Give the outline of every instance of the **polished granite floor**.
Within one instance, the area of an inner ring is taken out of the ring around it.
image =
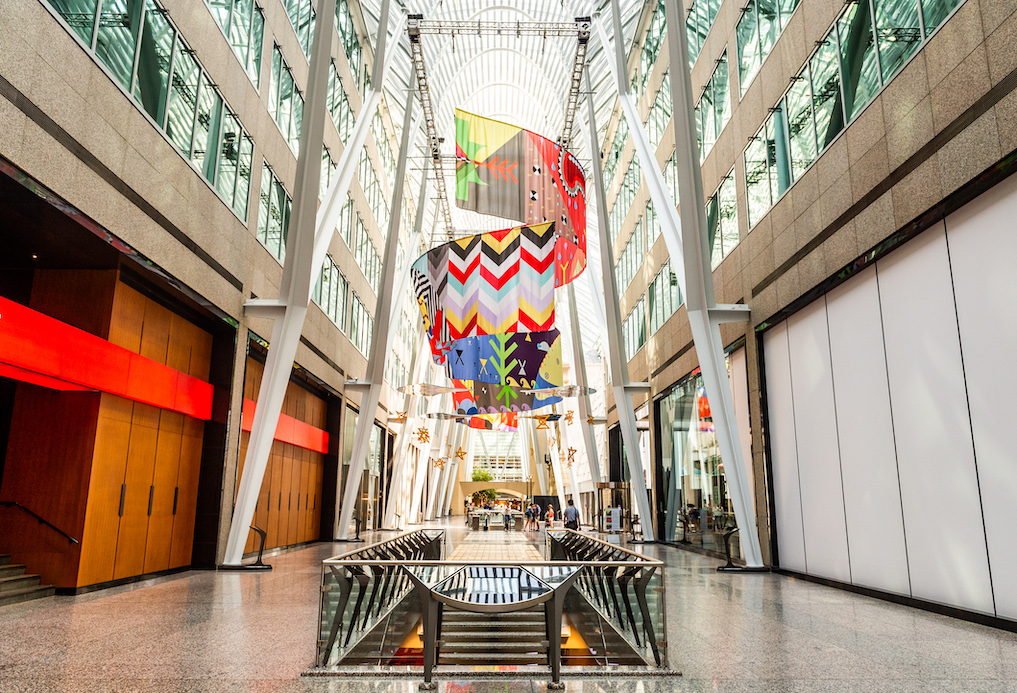
[[[417,681],[300,677],[313,658],[321,558],[343,552],[346,544],[324,544],[271,557],[273,572],[260,574],[192,572],[74,597],[58,597],[0,609],[0,691],[264,692],[416,693]],[[728,575],[715,573],[716,560],[663,546],[638,547],[667,562],[666,598],[669,659],[685,676],[678,678],[567,680],[571,693],[741,691],[1017,691],[1017,635],[777,575]],[[545,690],[542,680],[439,682],[442,693],[526,693]],[[464,547],[478,542],[456,520],[448,524],[451,540]],[[500,533],[490,533],[489,543],[524,547]]]

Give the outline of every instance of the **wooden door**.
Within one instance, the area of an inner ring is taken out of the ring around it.
[[[145,554],[153,487],[152,482],[154,472],[158,437],[159,408],[135,402],[131,419],[127,461],[124,483],[122,510],[117,540],[113,579],[139,575],[144,572]]]
[[[175,511],[172,516],[172,530],[169,567],[173,568],[190,565],[192,553],[194,528],[196,520],[197,496],[202,454],[204,425],[202,421],[184,416],[178,474],[175,483]]]
[[[162,411],[159,418],[155,464],[152,482],[152,501],[146,545],[144,568],[145,573],[157,572],[169,569],[175,505],[177,505],[177,478],[180,466],[183,432],[183,414],[166,411]]]

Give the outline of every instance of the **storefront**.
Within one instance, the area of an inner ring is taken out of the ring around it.
[[[673,386],[655,402],[655,418],[657,429],[656,479],[659,492],[656,508],[658,536],[664,541],[689,544],[720,553],[724,552],[724,534],[738,528],[718,444],[714,422],[702,376],[698,369]],[[735,401],[736,418],[745,458],[750,465],[744,349],[740,347],[729,354],[727,360]],[[741,553],[736,532],[731,538],[732,555]]]

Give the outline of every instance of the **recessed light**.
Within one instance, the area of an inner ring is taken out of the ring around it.
[[[37,260],[38,259],[38,255],[33,253],[31,256],[31,257],[33,260]]]

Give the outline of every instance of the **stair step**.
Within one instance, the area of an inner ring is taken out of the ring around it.
[[[45,597],[52,596],[55,592],[55,586],[37,586],[20,589],[8,590],[0,592],[0,606],[6,606]]]
[[[0,565],[9,565],[11,561],[11,554],[0,554]]]
[[[442,648],[442,654],[449,653],[461,654],[474,652],[487,654],[488,658],[492,660],[498,660],[503,654],[514,653],[546,653],[547,645],[537,641],[515,643],[467,642],[457,642],[449,643],[446,638],[445,644]]]
[[[519,641],[532,642],[536,639],[543,639],[544,635],[543,630],[507,632],[492,632],[480,629],[462,630],[449,631],[443,628],[442,639],[448,642],[456,642],[465,641],[469,642],[494,641]]]
[[[487,615],[476,613],[459,611],[445,610],[443,617],[443,622],[448,623],[469,621],[482,622],[490,625],[496,623],[500,625],[504,623],[536,622],[541,624],[545,621],[543,612],[513,612]]]
[[[0,593],[9,591],[38,586],[40,583],[41,577],[38,575],[17,575],[8,577],[0,577]]]
[[[544,628],[544,622],[542,618],[538,621],[530,621],[510,623],[496,623],[486,620],[453,621],[443,620],[442,626],[442,630],[481,630],[487,632],[494,630],[528,631],[533,630],[538,630],[542,632]]]
[[[439,658],[440,664],[485,664],[492,665],[547,664],[546,655],[522,653],[509,653],[501,654],[494,660],[490,653],[447,653],[442,651]]]
[[[19,576],[25,574],[26,566],[21,564],[0,564],[0,578]]]

